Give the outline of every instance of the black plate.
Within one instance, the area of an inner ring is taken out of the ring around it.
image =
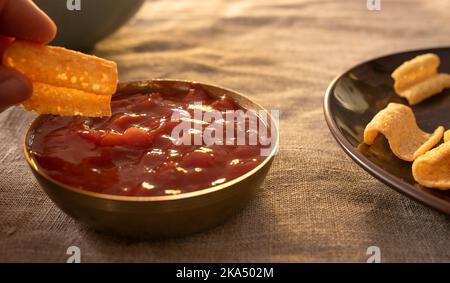
[[[450,190],[444,191],[426,188],[416,183],[412,176],[411,163],[403,161],[393,155],[385,138],[380,134],[373,146],[363,145],[363,132],[366,125],[370,122],[374,115],[384,108],[391,102],[401,103],[407,105],[407,101],[394,93],[393,86],[393,81],[390,75],[395,68],[405,61],[418,55],[431,52],[437,54],[441,59],[440,72],[450,73],[450,48],[436,48],[405,52],[382,57],[357,65],[334,80],[327,90],[324,102],[324,111],[326,120],[332,134],[347,154],[359,165],[375,177],[400,192],[427,205],[450,215]],[[419,127],[425,131],[432,132],[440,125],[450,129],[450,89],[443,92],[413,107]]]

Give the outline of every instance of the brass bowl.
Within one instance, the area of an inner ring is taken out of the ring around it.
[[[23,146],[26,159],[40,185],[59,208],[72,217],[96,230],[112,232],[119,235],[143,238],[159,238],[180,236],[201,231],[221,223],[244,207],[263,181],[271,165],[278,147],[279,133],[276,128],[275,146],[267,158],[254,169],[239,177],[223,184],[192,192],[177,195],[165,196],[135,197],[111,195],[91,192],[71,187],[49,177],[34,160],[29,147],[32,142],[34,132],[41,122],[44,116],[40,115],[32,122],[25,136]],[[168,89],[185,93],[192,82],[175,80],[151,80],[119,84],[116,95],[126,95]],[[207,84],[199,84],[214,97],[226,94],[234,98],[238,104],[247,109],[264,110],[264,108],[237,92]],[[272,127],[277,126],[273,122]]]

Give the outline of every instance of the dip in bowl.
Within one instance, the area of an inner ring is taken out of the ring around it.
[[[174,80],[154,80],[121,84],[111,103],[113,115],[105,118],[69,117],[41,115],[31,125],[26,135],[24,146],[26,158],[39,182],[53,201],[66,213],[97,229],[135,237],[154,238],[177,236],[199,231],[222,222],[243,207],[264,179],[278,146],[278,132],[271,116],[262,107],[236,92],[210,85]]]

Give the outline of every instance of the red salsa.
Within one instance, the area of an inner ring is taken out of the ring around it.
[[[191,126],[200,123],[201,134],[213,122],[224,126],[228,123],[219,119],[208,122],[193,120],[195,108],[203,113],[213,111],[224,114],[241,109],[232,98],[225,96],[215,99],[199,86],[193,85],[185,94],[155,93],[148,93],[114,97],[111,103],[113,116],[101,118],[45,116],[33,134],[30,146],[32,156],[47,175],[63,183],[84,190],[107,194],[129,196],[156,196],[177,194],[199,190],[224,183],[244,174],[259,165],[267,157],[260,154],[264,146],[259,141],[254,145],[239,145],[235,142],[226,141],[226,135],[222,138],[223,143],[208,144],[203,140],[194,144],[195,130],[190,130],[187,135],[181,135],[178,143],[174,142],[172,131],[184,121],[188,121]],[[174,112],[183,113],[182,118],[177,121],[171,119]],[[249,138],[250,130],[246,129],[244,135],[247,142]],[[236,128],[234,139],[238,136]]]

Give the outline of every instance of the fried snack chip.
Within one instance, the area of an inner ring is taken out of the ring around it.
[[[447,130],[444,134],[444,142],[449,142],[450,140],[450,130]]]
[[[112,94],[116,91],[118,76],[116,63],[93,56],[59,47],[48,46],[17,40],[5,50],[3,57],[3,64],[15,69],[25,75],[33,84],[33,91],[32,96],[22,104],[28,110],[34,110],[42,114],[101,116],[111,116],[110,102]]]
[[[411,86],[433,75],[437,74],[437,69],[440,64],[440,58],[435,54],[429,53],[427,54],[420,55],[410,60],[405,62],[396,69],[394,71],[390,76],[395,80],[394,87],[395,91],[399,93],[405,90]]]
[[[445,89],[450,87],[450,74],[442,73],[432,76],[412,86],[399,94],[401,96],[407,99],[410,105],[415,105],[432,96],[443,91]]]
[[[436,54],[428,53],[429,54],[420,55],[410,60],[405,62],[396,69],[390,76],[395,80],[394,89],[398,95],[407,99],[410,105],[414,105],[438,93],[442,92],[443,89],[450,87],[450,74],[438,73],[438,68],[440,64],[440,59]]]
[[[394,103],[390,103],[387,107],[376,114],[372,120],[366,127],[364,133],[364,142],[369,145],[373,144],[379,132],[383,134],[389,142],[390,147],[393,153],[399,158],[406,161],[413,161],[436,145],[441,139],[444,132],[444,128],[440,126],[435,130],[433,134],[427,133],[423,131],[417,126],[416,119],[413,112],[410,107],[400,104]]]
[[[414,179],[420,184],[424,186],[444,190],[450,189],[450,142],[446,142],[441,145],[429,151],[415,160],[412,166],[412,171]]]
[[[110,109],[111,96],[107,95],[100,95],[75,89],[62,87],[57,87],[37,82],[33,82],[33,95],[22,104],[25,109],[30,111],[33,110],[41,114],[56,114],[64,116],[82,115],[92,117],[111,116],[111,107]]]

